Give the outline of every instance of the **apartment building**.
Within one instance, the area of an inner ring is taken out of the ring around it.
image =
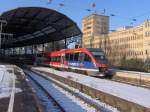
[[[109,26],[106,26],[109,25],[109,17],[105,16],[104,15],[105,21],[105,25],[103,24],[102,26],[105,27],[101,29],[105,29],[105,32],[100,32],[101,30],[100,28],[96,28],[96,31],[97,33],[97,30],[100,30],[98,34],[96,33],[96,35],[93,27],[95,27],[93,23],[91,24],[87,21],[97,21],[92,19],[96,19],[94,18],[88,20],[84,18],[83,21],[83,46],[85,47],[102,48],[105,52],[109,60],[112,64],[117,65],[119,64],[121,59],[124,57],[127,59],[136,58],[141,59],[144,61],[148,58],[150,58],[150,21],[148,20],[146,21],[142,24],[138,26],[134,27],[127,26],[125,27],[120,28],[113,32],[108,33],[109,31]],[[91,29],[87,31],[86,28],[86,23],[89,23],[89,24],[87,25],[92,27],[92,31]],[[100,17],[102,16],[95,16],[100,19],[101,19]],[[89,31],[91,35],[88,35],[87,32]],[[94,15],[89,16],[90,17]]]
[[[146,59],[145,52],[147,52],[145,48],[144,42],[147,42],[144,39],[144,30],[143,25],[133,28],[130,28],[120,29],[114,32],[112,32],[104,36],[101,40],[101,47],[105,52],[108,58],[113,64],[117,65],[119,64],[121,59],[124,57],[127,59],[135,58],[144,59],[142,60]]]
[[[94,14],[91,15],[83,18],[82,24],[82,28],[83,34],[82,43],[83,47],[87,47],[86,48],[90,47],[94,47],[93,45],[95,44],[93,43],[95,39],[95,37],[99,36],[103,34],[108,34],[109,30],[109,17],[107,16],[105,16]],[[99,44],[97,44],[97,47],[99,47]]]

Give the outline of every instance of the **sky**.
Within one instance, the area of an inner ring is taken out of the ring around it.
[[[110,16],[110,25],[110,30],[114,30],[120,27],[125,26],[136,26],[142,24],[145,20],[150,19],[150,0],[0,0],[0,13],[2,13],[9,10],[14,9],[18,7],[28,7],[33,6],[50,8],[60,12],[66,15],[78,24],[79,27],[82,28],[82,21],[83,17],[87,16],[96,11],[96,13],[101,14],[103,14],[103,10],[105,9],[105,15],[109,16]],[[92,7],[92,4],[95,3],[95,7]],[[64,6],[60,6],[59,4],[62,4],[63,2]],[[87,9],[91,9],[93,11],[87,11]],[[116,16],[111,16],[109,15],[114,15]]]

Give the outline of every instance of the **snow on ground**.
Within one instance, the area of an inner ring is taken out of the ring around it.
[[[135,71],[122,70],[116,69],[109,69],[111,70],[115,70],[113,71],[119,72],[130,73],[131,75],[131,73],[136,75],[141,74],[142,75],[149,76],[150,78],[150,73],[143,72]]]
[[[6,68],[8,67],[4,65],[0,65],[0,98],[8,97],[11,95],[13,80],[14,80],[14,76],[13,75],[15,74],[11,73],[10,73],[6,70],[10,69],[9,70],[13,68]],[[20,92],[22,91],[18,88],[16,88],[15,92]]]
[[[150,81],[150,73],[143,72],[131,71],[124,70],[114,69],[109,69],[112,70],[117,73],[115,74],[118,76],[120,76],[127,77],[139,79],[148,80]]]
[[[58,71],[50,68],[42,67],[32,67],[35,69],[41,70],[47,72],[54,73],[54,74],[68,78],[68,77],[72,80],[79,82],[88,86],[97,89],[106,93],[108,93],[121,98],[144,106],[150,108],[150,90],[145,88],[138,87],[126,84],[116,82],[108,80],[102,79],[91,77],[76,73],[63,71]]]
[[[39,82],[40,82],[40,85],[41,83],[43,87],[54,97],[56,101],[60,103],[60,105],[64,108],[66,112],[95,112],[95,109],[93,107],[89,107],[85,104],[83,104],[85,103],[78,100],[74,100],[76,99],[72,97],[74,96],[70,96],[64,92],[63,93],[61,89],[61,92],[59,88],[58,90],[58,86],[57,88],[56,85],[54,85],[51,81],[43,79],[43,78],[32,73],[28,71],[25,72],[27,72],[33,75],[32,76],[32,77]]]
[[[116,109],[118,108],[115,108],[105,103],[101,102],[98,100],[94,99],[90,96],[86,95],[86,94],[79,91],[79,90],[69,86],[65,84],[54,79],[50,77],[48,77],[49,79],[54,81],[62,85],[67,88],[68,88],[73,91],[74,91],[76,95],[81,97],[87,100],[90,100],[90,102],[99,106],[100,107],[102,108],[100,109],[105,111],[103,112],[112,112],[110,111],[115,112],[120,112]],[[43,73],[41,74],[46,77],[47,75]]]
[[[59,112],[58,108],[57,110],[56,107],[51,101],[50,103],[51,98],[50,100],[41,89],[31,80],[30,79],[29,76],[27,80],[29,79],[30,81],[30,84],[32,84],[33,91],[34,91],[37,96],[38,96],[41,101],[44,108],[44,111],[47,112]]]

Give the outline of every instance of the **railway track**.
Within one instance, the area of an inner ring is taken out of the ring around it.
[[[109,78],[103,77],[104,79],[113,81],[117,82],[131,85],[139,87],[141,87],[145,88],[150,89],[150,85],[146,84],[148,85],[142,83],[143,81],[144,80],[137,79],[136,82],[124,80],[123,79],[113,78],[114,77],[111,78],[107,77]],[[87,74],[77,71],[72,70],[68,69],[70,70],[64,69],[69,72],[79,73],[87,76]],[[57,70],[62,71],[62,69],[58,69],[54,68]],[[43,66],[48,68],[50,67],[48,66]],[[100,77],[95,77],[98,78]],[[52,69],[54,69],[53,67]]]
[[[44,86],[40,84],[40,82],[35,79],[32,75],[27,72],[25,72],[28,77],[29,77],[30,81],[32,81],[32,83],[34,86],[36,88],[41,89],[37,91],[41,93],[40,94],[44,95],[45,97],[46,99],[47,97],[47,101],[48,99],[50,106],[51,104],[51,109],[49,109],[53,111],[52,112],[54,111],[59,112],[65,112],[64,108],[60,105],[50,93],[51,92],[49,92],[43,87]]]
[[[42,78],[46,80],[48,80],[55,84],[56,85],[60,88],[74,96],[79,100],[85,103],[90,107],[94,108],[96,110],[94,111],[107,112],[111,112],[113,111],[109,109],[103,105],[103,106],[98,104],[97,102],[92,101],[92,100],[87,98],[83,95],[79,94],[76,92],[67,87],[62,84],[61,84],[58,82],[52,79],[46,78],[48,77],[43,76],[39,73],[36,73],[32,71],[29,71],[32,73],[36,75],[41,77]],[[28,73],[30,72],[27,73],[26,69],[25,72],[31,79],[32,80],[36,83],[36,85],[40,87],[45,93],[45,94],[54,100],[54,103],[57,103],[54,105],[58,105],[58,108],[59,106],[61,112],[66,112],[66,110],[54,99],[56,98],[52,98],[54,97],[46,90],[45,89],[39,82],[35,79],[34,78],[31,74]],[[83,111],[79,111],[77,112],[81,112]]]

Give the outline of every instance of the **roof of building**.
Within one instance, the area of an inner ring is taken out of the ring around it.
[[[10,41],[6,43],[6,42],[2,44],[2,48],[18,47],[30,45],[35,44],[40,44],[49,42],[54,41],[56,41],[75,36],[81,35],[81,32],[75,22],[74,22],[69,18],[65,15],[54,10],[45,8],[37,7],[22,7],[20,8],[15,9],[2,13],[2,16],[1,14],[0,18],[7,21],[7,26],[6,24],[3,28],[3,32],[6,33],[12,33],[13,35],[13,40],[12,38],[7,41]]]
[[[109,16],[103,14],[99,14],[94,12],[94,13],[91,14],[87,16],[83,17],[82,21],[83,20],[88,19],[95,16],[101,17],[105,17],[109,18]]]

